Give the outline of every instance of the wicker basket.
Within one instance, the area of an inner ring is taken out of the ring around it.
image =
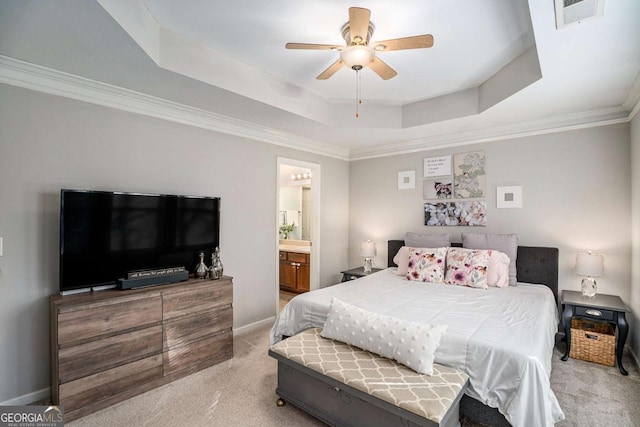
[[[614,329],[609,323],[589,320],[580,318],[573,318],[571,321],[571,344],[570,357],[573,358],[597,363],[609,366],[614,366],[615,362],[615,336]]]

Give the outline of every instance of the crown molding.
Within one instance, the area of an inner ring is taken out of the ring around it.
[[[505,140],[628,122],[640,111],[640,72],[636,78],[623,105],[615,107],[540,120],[453,133],[427,136],[423,138],[364,148],[350,149],[258,125],[149,95],[0,55],[0,83],[6,84],[147,116],[289,148],[348,161],[390,156],[493,141]]]
[[[0,83],[6,84],[94,104],[214,131],[294,149],[344,160],[349,160],[349,149],[247,122],[131,90],[67,73],[0,55]]]
[[[474,130],[437,135],[391,144],[362,149],[355,149],[351,150],[350,160],[354,161],[424,151],[496,141],[541,135],[629,122],[631,118],[628,110],[620,106],[595,111],[585,112],[553,118]]]
[[[640,109],[640,70],[636,75],[628,95],[623,104],[624,107],[630,110],[629,116],[629,120],[633,119]]]

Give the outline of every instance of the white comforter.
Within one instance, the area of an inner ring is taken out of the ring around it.
[[[464,371],[471,377],[467,394],[491,407],[496,407],[513,426],[550,426],[564,419],[564,415],[550,386],[551,360],[558,320],[556,304],[552,293],[546,286],[526,284],[504,288],[475,289],[459,286],[408,281],[388,269],[363,278],[296,296],[290,301],[279,315],[271,331],[271,344],[280,341],[283,336],[291,336],[312,327],[323,327],[333,297],[368,310],[400,318],[428,323],[447,324],[448,328],[435,354],[435,362]]]

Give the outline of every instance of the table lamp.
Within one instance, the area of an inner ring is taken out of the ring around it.
[[[597,289],[597,285],[594,277],[602,276],[604,267],[603,266],[604,259],[602,254],[594,254],[590,251],[587,253],[577,253],[575,273],[579,275],[585,276],[582,281],[581,285],[582,295],[584,296],[591,297],[595,296]]]
[[[364,273],[371,273],[372,269],[372,259],[375,255],[375,243],[368,240],[361,244],[360,252],[360,256],[364,258]]]

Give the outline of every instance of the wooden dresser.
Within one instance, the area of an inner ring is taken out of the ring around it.
[[[51,320],[51,390],[53,403],[65,407],[65,422],[78,418],[233,357],[233,298],[232,277],[224,277],[217,281],[194,279],[179,283],[125,291],[111,290],[68,296],[50,296]]]

